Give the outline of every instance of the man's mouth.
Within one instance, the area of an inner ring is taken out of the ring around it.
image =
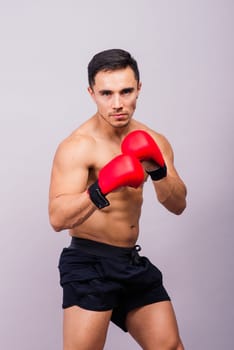
[[[109,116],[119,119],[120,118],[124,118],[128,115],[125,113],[113,113]]]

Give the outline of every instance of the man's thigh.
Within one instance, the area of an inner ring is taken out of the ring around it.
[[[143,349],[151,350],[164,349],[182,350],[184,349],[180,339],[179,334],[177,323],[174,311],[172,305],[170,301],[164,301],[144,306],[137,309],[133,310],[128,314],[126,322],[129,333],[130,333]]]
[[[64,350],[102,350],[104,346],[109,323],[112,312],[112,310],[106,311],[92,311],[83,309],[77,306],[74,306],[64,309],[63,336],[64,334]]]

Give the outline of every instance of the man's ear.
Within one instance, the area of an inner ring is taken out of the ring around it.
[[[87,89],[89,93],[91,96],[92,98],[94,93],[93,90],[93,89],[89,86]]]
[[[95,96],[93,88],[89,86],[87,89],[89,94],[90,94],[90,95],[94,102],[96,102]]]
[[[139,94],[141,90],[142,84],[143,83],[139,82],[137,88],[137,97],[138,99]]]
[[[138,84],[138,89],[137,87],[138,92],[140,92],[142,85],[142,83],[140,81]]]

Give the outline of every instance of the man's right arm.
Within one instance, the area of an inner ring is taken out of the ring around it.
[[[90,199],[89,195],[86,190],[87,186],[89,170],[89,165],[86,161],[92,156],[91,141],[81,137],[69,138],[60,144],[56,152],[53,162],[49,195],[49,213],[50,223],[56,232],[66,229],[70,229],[83,223],[97,208]],[[90,157],[89,156],[89,152],[91,152]]]

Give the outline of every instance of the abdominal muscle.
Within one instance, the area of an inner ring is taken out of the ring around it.
[[[123,247],[130,247],[134,246],[138,238],[139,232],[139,220],[141,212],[142,200],[142,188],[136,189],[126,187],[107,196],[107,197],[111,205],[100,210],[98,209],[82,224],[70,230],[70,235],[76,237],[88,239],[113,245]]]

